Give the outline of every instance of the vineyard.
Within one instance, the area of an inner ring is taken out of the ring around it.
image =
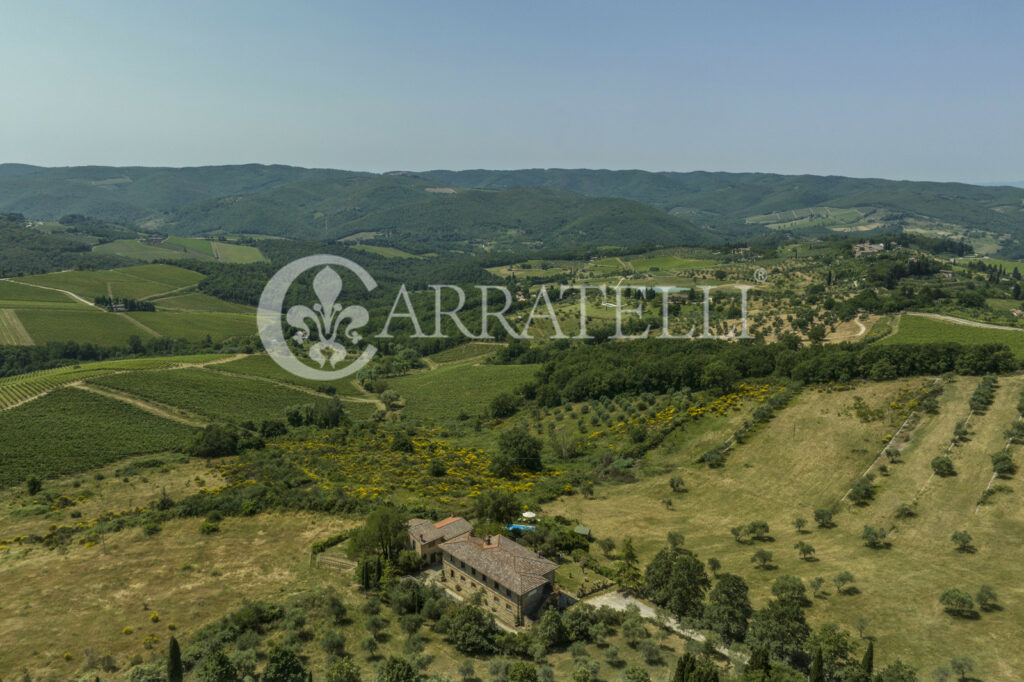
[[[146,358],[108,361],[44,370],[22,375],[0,378],[0,410],[4,410],[64,385],[94,377],[123,371],[165,368],[181,364],[207,362],[224,356],[210,354],[204,355]]]
[[[284,419],[286,409],[291,406],[323,401],[327,398],[275,384],[201,369],[183,369],[160,371],[123,373],[95,377],[88,380],[89,384],[114,389],[162,404],[176,407],[215,420],[222,420],[237,423],[267,419]]]
[[[66,271],[23,277],[16,280],[53,288],[71,291],[88,300],[100,296],[109,295],[141,299],[196,284],[203,276],[195,272],[169,265],[142,265],[111,270],[89,271]]]
[[[30,403],[0,413],[0,461],[5,462],[0,472],[0,487],[19,484],[31,476],[46,478],[89,470],[130,455],[164,451],[183,445],[193,432],[190,427],[158,417],[122,402],[73,388],[61,388]]]
[[[354,385],[351,377],[326,382],[305,379],[294,375],[280,367],[267,354],[255,354],[217,366],[218,371],[265,378],[311,388],[318,388],[322,386],[332,386],[338,395],[360,396],[362,392]]]
[[[128,315],[164,337],[176,339],[184,338],[193,341],[199,341],[208,336],[215,340],[221,340],[230,337],[244,337],[254,335],[257,331],[255,313],[178,312],[133,312]]]

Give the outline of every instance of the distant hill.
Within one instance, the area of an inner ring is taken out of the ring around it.
[[[588,197],[568,191],[546,188],[517,188],[509,190],[453,190],[438,186],[432,179],[412,173],[372,174],[330,170],[310,170],[280,166],[237,166],[173,169],[92,167],[52,169],[0,166],[0,210],[16,211],[37,219],[53,219],[72,212],[129,223],[170,234],[254,234],[329,241],[355,235],[419,251],[441,249],[552,247],[586,244],[632,246],[709,242],[715,238],[712,231],[696,229],[690,221],[630,200]]]
[[[550,169],[508,171],[469,170],[465,171],[430,171],[427,175],[450,186],[496,189],[519,187],[554,187],[592,196],[612,196],[636,200],[669,212],[689,217],[699,224],[708,223],[724,228],[744,225],[749,217],[816,207],[885,209],[892,220],[911,217],[950,223],[969,229],[977,229],[1024,236],[1024,190],[1008,187],[992,187],[953,183],[921,182],[806,175],[793,176],[761,173],[666,172]]]
[[[266,190],[289,182],[320,177],[362,175],[343,171],[315,170],[286,166],[243,165],[182,168],[85,166],[79,167],[47,168],[14,164],[0,164],[0,212],[19,212],[33,219],[54,220],[66,214],[83,214],[107,220],[134,222],[208,198],[248,194]]]
[[[104,167],[43,168],[8,163],[0,166],[0,210],[48,221],[73,212],[171,234],[253,234],[331,241],[348,237],[418,251],[594,245],[638,246],[720,242],[800,232],[803,237],[837,231],[870,234],[916,230],[965,237],[1007,254],[1024,254],[1024,188],[806,175],[794,176],[760,173],[664,172],[554,169],[437,171],[376,174],[337,170],[255,165],[184,168]]]

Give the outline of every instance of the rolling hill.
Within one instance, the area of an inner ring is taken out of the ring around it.
[[[248,234],[318,240],[353,238],[421,253],[437,249],[464,251],[485,248],[718,243],[797,232],[806,238],[836,230],[864,233],[919,231],[970,238],[989,252],[1024,253],[1024,188],[808,175],[790,176],[764,173],[672,172],[549,169],[404,172],[376,174],[336,170],[254,165],[189,168],[90,167],[46,168],[8,164],[0,166],[0,211],[19,212],[34,220],[51,220],[73,212],[178,236]]]
[[[698,223],[737,227],[748,216],[819,206],[844,207],[868,207],[955,224],[971,229],[980,229],[1018,235],[1024,233],[1024,190],[1011,187],[987,187],[956,183],[919,182],[808,175],[793,176],[763,173],[665,172],[590,170],[534,169],[510,171],[469,170],[465,171],[430,171],[427,175],[450,186],[497,189],[520,187],[551,187],[570,190],[588,196],[620,197],[635,200],[691,219]]]

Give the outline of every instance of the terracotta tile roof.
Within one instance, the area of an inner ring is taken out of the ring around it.
[[[411,519],[407,523],[410,534],[422,543],[428,543],[439,539],[449,540],[472,531],[472,525],[462,517],[450,517],[436,523],[421,519]]]
[[[548,582],[545,574],[555,571],[557,564],[522,546],[510,539],[501,535],[492,536],[486,539],[469,534],[447,541],[441,547],[455,559],[461,561],[481,574],[518,594],[522,595]]]

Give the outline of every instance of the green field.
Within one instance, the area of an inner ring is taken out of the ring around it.
[[[27,304],[36,305],[42,303],[76,305],[75,301],[70,297],[60,292],[22,284],[9,280],[0,280],[0,307],[9,307],[22,306]]]
[[[166,243],[178,245],[190,251],[197,252],[211,257],[215,256],[213,247],[210,241],[206,239],[195,238],[175,236],[167,237]]]
[[[254,376],[316,389],[325,386],[332,386],[338,395],[347,396],[362,396],[363,392],[356,388],[351,378],[345,378],[334,381],[324,382],[305,379],[294,375],[281,368],[267,354],[257,354],[217,365],[216,370],[250,376]]]
[[[45,478],[87,470],[130,455],[168,450],[182,445],[193,431],[190,427],[158,417],[128,404],[74,388],[61,388],[48,395],[13,409],[0,412],[0,486],[17,485],[30,476]]]
[[[997,343],[1007,345],[1018,359],[1024,359],[1024,331],[1001,330],[980,328],[911,315],[903,314],[900,319],[897,333],[882,339],[879,343],[887,344],[906,343],[930,343],[938,340],[966,344],[978,344]]]
[[[143,339],[149,338],[149,334],[122,315],[104,312],[97,309],[86,311],[84,305],[75,310],[25,309],[17,311],[18,317],[36,344],[41,345],[49,342],[74,341],[80,344],[89,343],[104,347],[126,345],[131,336],[138,336]]]
[[[99,271],[69,271],[30,276],[16,279],[20,281],[73,292],[90,301],[97,297],[112,295],[118,297],[142,299],[184,288],[194,285],[203,279],[203,275],[193,271],[169,265],[154,264]]]
[[[1022,302],[1011,299],[991,299],[986,299],[986,305],[991,309],[1000,312],[1008,312],[1013,309],[1022,309]]]
[[[182,369],[178,370],[162,370],[117,374],[90,379],[88,383],[121,391],[215,420],[224,420],[238,423],[250,420],[256,422],[265,419],[284,419],[286,409],[290,406],[324,401],[323,397],[266,382],[200,369]]]
[[[795,229],[815,227],[824,227],[847,226],[855,224],[865,216],[862,212],[854,208],[835,208],[822,206],[798,209],[753,216],[746,218],[746,223],[764,225],[772,229]]]
[[[430,360],[439,364],[458,362],[469,360],[476,360],[480,361],[494,354],[504,344],[470,342],[437,353],[429,356]]]
[[[229,243],[220,241],[211,243],[213,251],[219,261],[230,263],[235,263],[242,264],[266,261],[267,259],[257,247]]]
[[[387,258],[414,258],[419,259],[427,257],[435,254],[414,254],[391,247],[371,245],[358,244],[351,247],[352,248],[368,252],[383,256]]]
[[[245,305],[230,302],[197,292],[188,293],[152,299],[158,310],[168,310],[182,312],[208,312],[246,314],[255,315],[255,309]]]
[[[389,386],[400,394],[406,402],[403,412],[407,417],[439,420],[455,416],[462,412],[470,415],[479,414],[494,396],[503,392],[515,392],[532,378],[537,369],[536,365],[474,365],[467,363],[454,363],[431,371],[399,377],[388,381]]]
[[[194,341],[203,340],[207,335],[216,340],[232,337],[241,337],[250,336],[256,333],[255,314],[182,312],[133,312],[126,314],[162,336],[175,339],[182,338]]]
[[[200,252],[190,250],[181,245],[169,244],[158,245],[144,244],[136,239],[122,239],[97,245],[93,249],[93,253],[119,256],[144,261],[167,260],[176,260],[190,258],[202,258],[205,256]]]
[[[708,268],[716,265],[718,261],[703,259],[689,259],[668,255],[663,256],[634,258],[629,261],[634,270],[638,272],[659,271],[675,271]]]

